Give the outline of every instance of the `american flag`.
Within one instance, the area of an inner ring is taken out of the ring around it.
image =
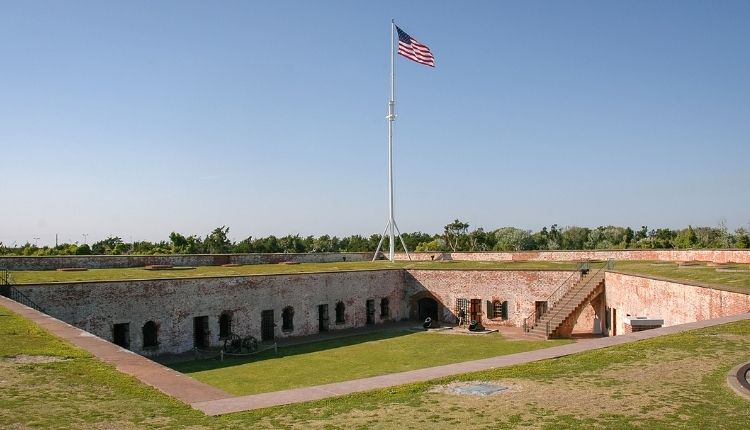
[[[426,65],[431,67],[435,67],[435,61],[433,56],[428,47],[420,43],[397,26],[396,27],[399,41],[398,46],[398,54],[403,56],[418,63]]]

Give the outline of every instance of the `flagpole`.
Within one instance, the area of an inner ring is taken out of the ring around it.
[[[389,261],[394,262],[395,240],[394,234],[395,230],[394,204],[393,187],[393,168],[392,164],[393,154],[393,123],[395,119],[395,43],[394,43],[395,23],[392,19],[391,26],[391,87],[389,104],[388,125],[389,123],[388,132],[389,176],[389,237],[390,241],[389,254]]]
[[[395,223],[394,208],[393,175],[393,123],[396,117],[395,112],[395,23],[392,18],[391,25],[391,63],[390,78],[391,84],[387,118],[388,122],[388,176],[389,198],[389,219],[385,229],[373,256],[373,262],[377,257],[387,233],[389,238],[389,259],[392,263],[395,259],[395,234],[398,228]],[[400,231],[399,230],[398,235],[407,257],[411,259]]]

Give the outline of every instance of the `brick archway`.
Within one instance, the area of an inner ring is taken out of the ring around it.
[[[434,295],[428,291],[422,291],[411,296],[409,302],[409,317],[413,320],[420,320],[420,301],[422,301],[423,307],[423,313],[424,311],[424,306],[428,300],[432,300],[435,305],[434,315],[438,318],[435,320],[439,321],[443,320],[443,316],[444,306],[440,300]]]

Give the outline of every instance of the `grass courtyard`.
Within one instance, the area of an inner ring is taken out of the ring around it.
[[[473,269],[496,270],[574,270],[578,264],[574,262],[490,262],[454,261],[392,262],[380,260],[373,262],[350,262],[283,264],[258,264],[229,267],[219,266],[201,266],[189,268],[176,268],[172,270],[148,270],[141,268],[92,269],[84,271],[75,271],[67,272],[51,270],[37,271],[11,271],[14,281],[22,284],[114,280],[214,277],[265,275],[307,273],[397,269],[409,268],[414,269],[445,269],[462,270]]]
[[[478,335],[450,334],[446,332],[417,332],[397,329],[280,348],[277,355],[271,350],[250,358],[229,358],[222,362],[216,359],[190,361],[169,365],[174,369],[187,374],[207,384],[215,386],[236,395],[252,394],[325,384],[495,356],[511,354],[555,346],[571,342],[566,340],[543,341],[539,340],[507,340],[497,333]]]
[[[450,429],[468,425],[478,429],[581,428],[635,429],[746,429],[750,418],[750,403],[732,392],[726,385],[725,376],[730,368],[750,358],[750,320],[652,339],[556,359],[306,403],[215,417],[207,417],[98,361],[82,351],[54,337],[34,324],[0,306],[0,428],[89,429],[138,429],[143,428],[176,429],[309,428],[343,429],[358,428]],[[511,387],[506,393],[488,397],[464,397],[443,392],[442,385],[463,380],[496,381]]]
[[[741,290],[750,290],[750,264],[734,264],[722,266],[709,265],[703,262],[690,265],[683,265],[673,262],[635,261],[618,261],[615,266],[615,270],[625,273],[637,274],[649,277],[654,277],[713,286],[724,286],[735,287]]]
[[[231,267],[213,266],[201,266],[193,268],[177,268],[173,270],[147,270],[143,268],[101,269],[74,272],[46,271],[11,271],[14,283],[25,284],[143,279],[190,278],[304,273],[348,271],[401,269],[458,270],[576,270],[578,262],[517,261],[513,262],[443,261],[424,261],[418,262],[400,261],[393,263],[386,261],[370,262],[304,263],[291,265],[283,264],[262,264]],[[672,262],[642,261],[616,261],[614,270],[626,273],[701,284],[709,286],[732,287],[742,290],[750,290],[750,264],[734,264],[729,266],[717,267],[703,263],[687,266]],[[601,263],[592,263],[592,268],[598,268]]]

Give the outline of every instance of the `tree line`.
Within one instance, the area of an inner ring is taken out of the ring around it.
[[[593,228],[573,226],[560,227],[556,224],[535,231],[506,226],[486,232],[482,227],[471,230],[467,222],[456,219],[445,226],[442,233],[430,234],[418,232],[402,234],[409,251],[426,252],[560,250],[611,249],[711,249],[730,248],[745,249],[750,248],[749,230],[741,227],[730,233],[723,223],[716,227],[692,227],[676,230],[665,228],[649,229],[646,225],[634,230],[630,227],[604,226]],[[143,241],[124,242],[121,237],[113,236],[92,244],[66,243],[55,246],[38,246],[28,243],[21,246],[8,246],[0,242],[0,255],[37,256],[66,255],[122,255],[261,253],[359,252],[375,252],[381,235],[339,237],[330,235],[314,236],[287,235],[282,237],[271,236],[231,241],[228,237],[229,227],[221,226],[216,228],[204,237],[171,232],[167,240],[157,242]],[[384,238],[383,249],[388,249],[388,238]],[[401,244],[397,242],[397,249],[402,250]]]

